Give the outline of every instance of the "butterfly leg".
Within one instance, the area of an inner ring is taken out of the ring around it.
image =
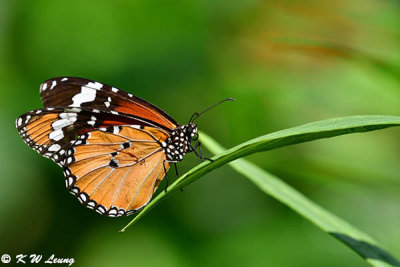
[[[164,190],[166,194],[167,193],[167,189],[169,185],[169,178],[167,174],[167,171],[165,165],[166,160],[164,160],[163,163],[164,170],[166,181],[166,185]]]
[[[189,146],[191,147],[191,151],[193,151],[196,155],[197,156],[201,159],[203,160],[207,160],[212,162],[215,161],[209,158],[204,157],[202,153],[201,146],[201,142],[197,142],[195,146],[196,147]],[[197,152],[196,150],[198,147],[199,151]]]
[[[174,163],[174,164],[176,175],[178,178],[179,176],[176,164],[178,162],[176,161],[172,161],[164,160],[163,163],[164,171],[166,179],[166,185],[164,190],[166,194],[167,193],[167,189],[169,185],[169,178],[167,174],[167,171],[165,166],[165,162]]]
[[[176,174],[176,177],[179,178],[179,175],[176,163],[174,161],[174,166]]]
[[[215,161],[210,158],[207,158],[202,155],[201,144],[201,142],[198,142],[199,154],[201,159],[203,159],[207,160],[211,162],[213,162]]]
[[[176,163],[174,163],[174,165],[177,179],[179,176],[179,175]],[[180,191],[183,192],[184,191],[183,188],[180,188]]]

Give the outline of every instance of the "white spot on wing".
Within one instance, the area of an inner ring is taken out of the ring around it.
[[[49,134],[49,138],[55,141],[59,141],[60,140],[64,137],[63,132],[61,129],[57,129],[59,130],[56,130],[52,132]]]
[[[51,145],[48,149],[48,151],[56,151],[60,150],[61,146],[58,144],[55,144]]]
[[[111,209],[113,210],[110,210],[108,214],[111,215],[116,215],[117,214],[117,210],[115,209]]]
[[[65,78],[61,79],[61,81],[67,81],[68,79],[69,78]]]
[[[119,91],[117,88],[112,87],[112,91],[116,93]]]
[[[88,124],[92,125],[93,127],[95,125],[96,117],[95,116],[91,116],[91,120],[87,122],[89,123]]]
[[[113,132],[114,134],[118,134],[119,132],[119,127],[117,126],[113,126]]]
[[[79,189],[75,187],[76,188],[74,188],[70,191],[74,194],[76,194],[80,191],[77,190]]]
[[[19,118],[18,119],[17,123],[19,127],[20,126],[22,125],[22,118],[21,117]]]
[[[98,82],[96,82],[92,83],[94,82],[90,82],[85,86],[99,90],[99,88],[100,90],[103,86],[104,85]]]
[[[97,211],[102,214],[106,212],[106,210],[103,206],[99,206],[96,211]]]
[[[72,99],[73,103],[70,105],[68,106],[73,107],[80,107],[82,103],[94,101],[96,97],[96,90],[93,89],[88,87],[83,86],[81,87],[81,91],[80,93],[75,95]]]
[[[41,86],[41,91],[45,91],[47,88],[47,83],[43,83]]]
[[[73,107],[74,108],[70,108],[66,110],[69,111],[77,113],[81,112],[83,110],[81,108]]]
[[[125,212],[125,210],[124,209],[120,209],[118,213],[120,216],[124,214]]]
[[[51,85],[50,90],[52,90],[56,85],[58,83],[54,80]]]
[[[73,178],[72,177],[68,177],[67,182],[68,187],[72,185],[73,183]]]
[[[67,119],[71,120],[75,119],[76,121],[77,114],[75,113],[60,113],[59,116],[61,119]]]
[[[58,116],[62,119],[60,119],[52,123],[52,127],[55,131],[63,128],[73,124],[77,119],[77,114],[75,113],[62,113]]]
[[[87,198],[85,194],[81,193],[78,198],[78,199],[81,203],[86,202]]]

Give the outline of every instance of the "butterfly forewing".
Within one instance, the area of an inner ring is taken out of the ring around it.
[[[76,140],[79,135],[97,128],[122,125],[137,125],[137,127],[144,127],[141,120],[121,114],[118,115],[96,110],[90,110],[79,108],[44,108],[23,114],[16,121],[17,128],[24,141],[35,150],[44,156],[50,158],[57,163],[62,164],[62,159],[66,149],[76,142],[81,142]],[[167,133],[161,129],[157,131],[166,135]]]
[[[178,123],[166,113],[162,110],[154,105],[136,96],[118,89],[114,87],[91,80],[81,78],[69,77],[58,77],[46,81],[41,85],[40,90],[42,100],[45,107],[70,107],[85,108],[110,112],[114,114],[124,113],[143,120],[150,126],[163,128],[167,130],[171,130],[177,127]]]
[[[64,158],[66,149],[68,149],[74,141],[77,134],[91,126],[87,124],[91,117],[89,113],[82,112],[73,108],[67,109],[43,108],[44,109],[35,110],[24,114],[19,117],[16,122],[17,129],[25,142],[42,155],[49,158],[58,163]]]

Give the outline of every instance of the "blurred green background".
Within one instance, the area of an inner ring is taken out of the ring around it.
[[[107,1],[56,1],[50,0],[20,1],[2,0],[0,4],[0,118],[2,122],[0,144],[0,254],[39,253],[47,257],[54,253],[59,257],[74,257],[76,266],[365,266],[365,262],[349,249],[273,199],[267,197],[252,184],[227,166],[212,172],[152,210],[142,221],[124,234],[117,233],[132,217],[116,219],[103,217],[83,207],[64,187],[64,180],[60,168],[25,145],[15,129],[14,120],[24,112],[41,107],[39,84],[48,78],[67,75],[89,78],[118,87],[148,100],[164,109],[181,123],[186,123],[191,114],[227,97],[234,97],[238,101],[222,105],[198,120],[199,128],[209,134],[227,148],[263,134],[317,120],[334,117],[359,114],[383,114],[400,115],[400,2],[387,0],[289,1],[179,1],[125,0]],[[345,136],[303,144],[251,156],[250,160],[285,180],[316,202],[370,234],[389,249],[395,256],[400,257],[400,146],[399,129],[394,128],[370,133]],[[179,164],[180,174],[198,164],[199,160],[192,154]]]

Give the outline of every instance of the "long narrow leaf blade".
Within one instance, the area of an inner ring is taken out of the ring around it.
[[[374,240],[369,236],[348,223],[329,212],[307,198],[302,194],[278,178],[246,160],[242,159],[238,159],[228,164],[234,169],[245,176],[257,186],[261,190],[289,207],[329,234],[333,236],[345,244],[366,260],[373,266],[400,266],[400,262],[386,251]],[[212,139],[203,133],[202,138],[203,143],[212,153],[217,154],[221,153],[225,150]]]

